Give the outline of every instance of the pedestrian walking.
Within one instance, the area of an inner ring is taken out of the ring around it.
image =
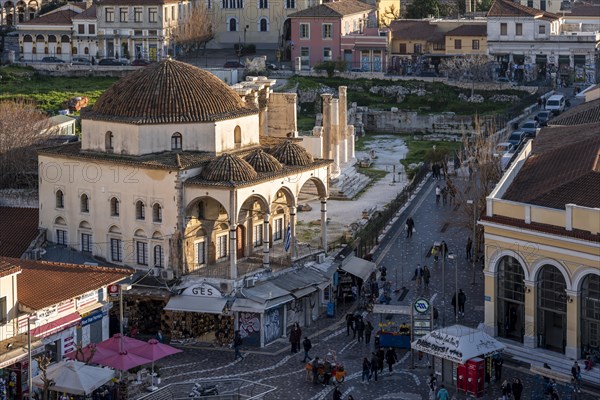
[[[465,310],[466,296],[462,289],[459,289],[458,298],[458,311],[460,316],[464,317],[465,313],[464,312]]]
[[[423,270],[419,263],[417,266],[415,270],[413,280],[416,280],[417,288],[421,288],[422,281],[423,275]]]
[[[457,297],[455,292],[452,298],[451,303],[451,304],[454,310],[454,314],[456,318],[457,312]]]
[[[502,384],[501,386],[502,400],[510,400],[510,399],[512,395],[512,386],[506,379]]]
[[[333,367],[331,363],[326,359],[324,363],[324,375],[323,373],[324,381],[324,385],[329,385],[331,377],[332,377]]]
[[[367,357],[363,357],[362,370],[362,375],[361,382],[363,383],[367,383],[370,381],[371,365]]]
[[[374,328],[370,321],[367,321],[367,322],[365,326],[365,344],[368,345],[370,344],[371,336],[372,332],[374,329]]]
[[[318,382],[318,376],[319,362],[319,358],[320,357],[316,356],[315,357],[313,360],[311,365],[312,369],[313,384],[315,384],[315,386]]]
[[[576,360],[571,368],[571,373],[576,383],[578,383],[581,378],[581,369],[577,361]]]
[[[384,368],[384,365],[385,353],[383,349],[384,348],[379,348],[376,353],[376,354],[378,361],[377,365],[379,373],[382,373]]]
[[[524,387],[520,379],[519,378],[515,378],[513,383],[512,386],[512,392],[514,399],[515,400],[521,400],[521,398]]]
[[[356,330],[358,335],[357,340],[359,343],[363,341],[364,339],[365,324],[362,317],[358,315],[356,325]]]
[[[303,360],[300,362],[305,363],[308,359],[308,361],[312,360],[312,357],[309,356],[309,351],[311,350],[312,346],[312,344],[310,340],[306,335],[303,341],[304,355],[304,356]]]
[[[543,105],[543,101],[541,95],[538,99],[537,103],[539,111],[540,110],[541,110]]]
[[[405,224],[406,232],[407,230],[406,238],[411,238],[414,230],[415,230],[415,224],[413,219],[412,216],[409,216]]]
[[[497,355],[495,359],[494,365],[495,369],[495,377],[496,383],[500,381],[502,377],[502,372],[503,360],[501,356]]]
[[[234,336],[233,344],[234,352],[234,361],[238,359],[239,358],[244,359],[243,355],[241,353],[241,347],[243,343],[243,340],[239,332],[240,331],[235,331]]]
[[[441,190],[439,186],[440,185],[436,185],[435,192],[435,198],[436,204],[440,205],[439,204],[441,195]]]
[[[466,243],[466,260],[471,260],[472,258],[472,250],[473,242],[470,236],[469,236]]]
[[[399,360],[395,351],[392,347],[389,347],[385,354],[386,361],[388,365],[388,369],[390,374],[392,374],[393,370],[393,365]]]
[[[375,378],[374,379],[376,382],[378,379],[378,365],[379,363],[378,358],[375,352],[373,352],[372,355],[370,363],[371,365],[371,376]]]
[[[431,275],[429,268],[428,268],[426,264],[423,268],[423,281],[425,289],[428,289],[429,284]]]
[[[442,203],[444,206],[447,205],[448,192],[448,188],[446,187],[444,187],[441,192],[442,196]]]
[[[336,386],[333,392],[333,400],[342,400],[342,393],[339,387]]]
[[[348,313],[346,316],[347,328],[347,336],[349,336],[350,332],[350,330],[354,331],[354,316],[352,313]]]
[[[298,323],[296,322],[293,326],[291,330],[289,340],[291,344],[291,353],[298,353],[300,350],[300,344],[302,337],[302,331],[300,328]]]
[[[428,382],[429,394],[429,399],[431,400],[435,400],[436,394],[437,381],[437,377],[432,373],[429,378]]]
[[[449,398],[449,394],[447,390],[444,385],[445,384],[442,384],[437,394],[437,400],[448,400]]]

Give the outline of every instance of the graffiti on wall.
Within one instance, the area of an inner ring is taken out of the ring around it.
[[[240,312],[238,320],[238,329],[243,339],[245,344],[252,345],[260,345],[260,314],[256,313],[250,313]]]
[[[282,335],[282,312],[281,308],[276,308],[268,310],[265,314],[265,325],[264,329],[265,343],[269,343],[278,338]]]

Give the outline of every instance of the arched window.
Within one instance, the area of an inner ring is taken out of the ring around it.
[[[61,47],[57,47],[56,50],[56,54],[62,54],[62,49]]]
[[[23,42],[28,43],[34,42],[33,41],[33,39],[31,35],[25,35],[23,39]]]
[[[241,137],[241,128],[238,126],[236,126],[234,130],[234,143],[237,145],[241,145],[242,140]]]
[[[61,38],[61,43],[70,43],[70,39],[68,35],[62,35]]]
[[[267,18],[261,18],[259,21],[259,31],[262,32],[268,32],[269,30],[269,23]]]
[[[39,43],[43,43],[45,42],[44,37],[43,35],[37,35],[36,38],[36,42]]]
[[[524,271],[518,260],[510,256],[504,256],[499,262],[498,268],[497,295],[498,335],[501,337],[523,342],[525,330],[525,300]]]
[[[171,149],[174,150],[181,150],[182,148],[182,137],[181,133],[177,132],[173,134],[171,138]]]
[[[600,275],[595,275],[589,274],[584,279],[582,283],[581,300],[581,343],[582,359],[592,355],[591,353],[596,349],[600,348]]]
[[[73,55],[74,55],[78,54],[77,49],[76,47],[72,47],[72,48],[71,50]]]
[[[145,218],[145,207],[144,203],[141,200],[136,202],[136,219],[140,220],[144,220]]]
[[[48,38],[48,42],[51,43],[56,43],[57,41],[57,39],[55,35],[49,35]]]
[[[163,268],[164,264],[163,263],[163,250],[161,245],[155,245],[154,248],[154,267]]]
[[[202,201],[201,200],[198,204],[198,219],[205,219],[205,203]]]
[[[84,53],[85,55],[89,55],[89,48],[87,47],[84,48]]]
[[[114,149],[113,146],[113,140],[114,136],[112,132],[111,131],[107,131],[105,135],[105,147],[106,151],[111,151]]]
[[[162,222],[162,208],[160,204],[156,203],[153,206],[153,222],[159,223]]]
[[[56,208],[60,208],[60,209],[64,208],[64,195],[62,191],[63,190],[57,190],[55,195],[56,197]]]
[[[228,31],[232,32],[236,32],[237,31],[238,23],[237,19],[233,17],[229,17],[231,18],[228,21],[228,28],[227,26]]]
[[[89,199],[88,195],[84,193],[84,194],[81,195],[80,200],[80,208],[81,212],[86,212],[86,213],[90,211],[89,204]]]
[[[116,197],[112,197],[110,201],[110,205],[111,211],[110,209],[111,215],[112,216],[119,216],[120,212],[120,202]]]

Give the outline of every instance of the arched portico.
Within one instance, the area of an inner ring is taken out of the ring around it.
[[[525,273],[525,268],[515,257],[508,255],[504,255],[497,261],[497,308],[496,306],[497,318],[498,336],[516,341],[523,342],[525,333],[525,312],[526,306]]]
[[[536,277],[537,287],[536,293],[537,301],[536,329],[538,346],[553,351],[564,353],[567,343],[567,303],[568,297],[567,290],[568,286],[563,272],[555,264],[545,263],[538,266],[534,271],[534,276]]]

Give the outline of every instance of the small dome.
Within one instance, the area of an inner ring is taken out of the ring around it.
[[[201,172],[201,177],[206,180],[215,182],[224,181],[235,181],[239,182],[252,180],[257,177],[257,173],[249,163],[237,156],[226,153],[224,153],[209,163]]]
[[[275,147],[272,152],[272,155],[280,162],[287,165],[300,166],[305,166],[310,164],[313,162],[313,158],[303,147],[292,142],[287,140]]]
[[[245,157],[245,160],[253,167],[256,172],[276,172],[282,170],[282,165],[278,162],[276,158],[260,149],[257,149]]]
[[[124,77],[108,88],[100,97],[91,109],[85,109],[82,118],[101,120],[111,120],[137,124],[148,124],[210,122],[258,113],[256,109],[247,105],[235,91],[211,73],[186,63],[170,60],[165,60],[140,69]]]

